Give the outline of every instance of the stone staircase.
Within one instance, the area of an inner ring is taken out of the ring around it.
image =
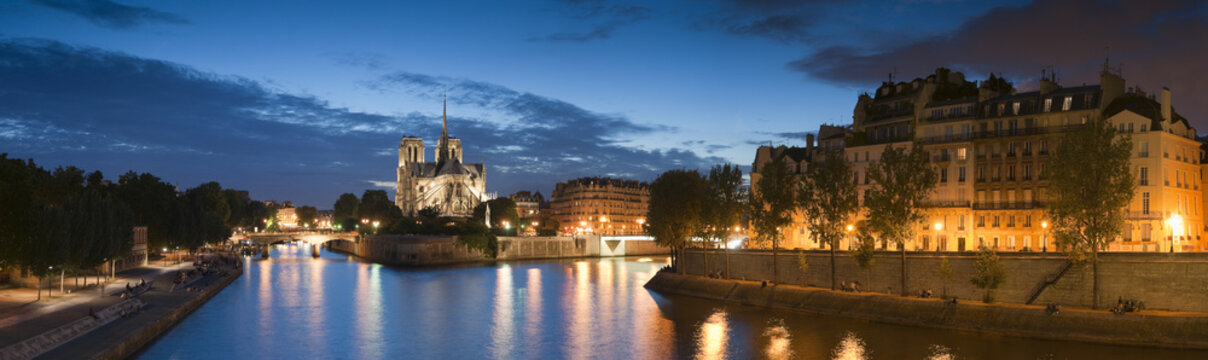
[[[1064,276],[1073,266],[1073,262],[1067,260],[1062,268],[1054,274],[1045,277],[1030,294],[1025,304],[1031,304],[1050,286],[1054,284]]]
[[[56,348],[84,334],[136,311],[141,308],[144,304],[140,299],[133,298],[114,305],[95,313],[95,317],[91,316],[85,316],[77,320],[20,342],[0,350],[0,360],[18,360],[31,359]]]

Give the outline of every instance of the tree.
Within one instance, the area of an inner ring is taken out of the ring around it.
[[[488,206],[490,210],[490,220],[492,228],[507,234],[515,234],[515,230],[519,225],[519,216],[516,207],[515,201],[509,198],[503,197],[486,201],[481,203],[474,208],[472,218],[481,224],[485,219],[485,213]]]
[[[947,258],[943,258],[938,266],[935,271],[936,276],[941,279],[943,285],[942,292],[942,298],[947,298],[947,285],[954,275],[954,272]]]
[[[831,276],[831,290],[837,290],[837,280],[835,254],[840,241],[845,235],[845,229],[851,218],[858,210],[858,198],[850,164],[844,158],[842,152],[828,152],[823,161],[810,164],[798,192],[798,207],[802,209],[809,220],[806,225],[815,237],[830,248]]]
[[[876,241],[868,227],[861,223],[857,233],[854,246],[849,251],[850,255],[865,275],[866,280],[865,285],[869,290],[871,286],[869,271],[875,263],[875,246]]]
[[[147,239],[149,248],[156,249],[168,246],[168,237],[172,223],[172,211],[174,201],[178,201],[176,191],[174,186],[149,173],[137,173],[130,171],[120,176],[116,193],[119,199],[131,209],[135,225],[147,226]]]
[[[1051,196],[1047,212],[1053,223],[1052,230],[1058,247],[1067,249],[1073,261],[1089,260],[1092,265],[1092,308],[1099,308],[1099,294],[1098,252],[1112,239],[1120,234],[1124,224],[1124,209],[1132,199],[1136,185],[1129,164],[1132,146],[1130,137],[1124,136],[1116,138],[1115,131],[1106,120],[1093,120],[1063,135],[1057,150],[1051,157],[1046,176],[1050,178],[1050,190]]]
[[[707,178],[708,190],[706,194],[705,207],[702,209],[705,233],[703,238],[722,242],[722,247],[726,257],[725,277],[729,278],[728,248],[724,242],[731,233],[731,229],[739,224],[745,207],[742,191],[742,173],[739,166],[728,164],[716,165],[711,169]]]
[[[302,206],[297,208],[296,213],[298,217],[299,224],[309,225],[313,226],[315,221],[318,216],[318,211],[315,207],[309,206]]]
[[[992,249],[982,246],[978,252],[978,258],[975,264],[975,268],[974,275],[970,278],[971,283],[980,289],[984,289],[983,302],[989,303],[994,301],[992,290],[997,288],[1006,279],[1006,272],[1000,263],[998,255]]]
[[[375,221],[379,222],[379,227],[389,227],[402,218],[401,210],[391,201],[384,190],[365,190],[362,196],[358,210],[358,215],[363,219],[367,219],[371,224]]]
[[[789,174],[783,157],[775,157],[769,163],[765,164],[759,173],[760,177],[755,183],[750,194],[749,206],[753,227],[757,234],[756,238],[762,241],[770,241],[773,249],[773,275],[772,282],[776,283],[778,268],[776,259],[778,254],[778,247],[782,229],[790,224],[792,220],[791,216],[795,206],[794,188],[797,180]]]
[[[340,224],[344,224],[347,219],[353,219],[354,221],[359,221],[358,212],[358,208],[360,204],[360,200],[353,193],[345,193],[340,195],[333,207],[333,223]],[[352,230],[345,227],[345,231]]]
[[[917,145],[907,148],[895,148],[891,145],[887,145],[879,160],[870,165],[867,177],[875,183],[864,198],[868,213],[868,224],[881,239],[894,242],[899,248],[901,263],[901,295],[907,296],[905,242],[913,237],[913,231],[919,222],[923,220],[922,210],[925,201],[938,182],[938,174],[929,162],[927,152]]]
[[[673,249],[673,266],[683,274],[685,270],[682,251],[691,236],[695,235],[702,226],[701,216],[702,200],[707,189],[705,181],[696,170],[670,170],[662,174],[651,183],[646,226],[646,232],[655,238],[656,244]]]

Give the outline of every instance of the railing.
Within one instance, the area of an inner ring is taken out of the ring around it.
[[[956,134],[954,135],[948,135],[925,137],[918,139],[919,143],[924,144],[937,144],[955,142],[967,142],[972,140],[971,134]]]
[[[951,161],[951,156],[946,154],[942,155],[939,155],[933,156],[933,162],[946,162]]]
[[[1043,202],[1035,201],[1027,202],[1022,201],[1018,202],[979,202],[974,204],[973,207],[976,210],[995,210],[1026,209],[1040,208],[1044,206]]]
[[[976,131],[973,138],[978,139],[1015,136],[1028,135],[1053,134],[1060,133],[1076,129],[1083,125],[1077,124],[1065,125],[1043,127],[1032,127],[1012,130],[1008,129]]]
[[[923,207],[942,208],[968,207],[970,207],[970,201],[925,201],[922,205]]]

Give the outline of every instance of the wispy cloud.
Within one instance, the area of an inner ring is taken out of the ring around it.
[[[614,32],[623,26],[650,18],[651,9],[646,7],[626,5],[603,5],[596,2],[585,2],[571,2],[572,7],[564,15],[581,22],[590,24],[588,29],[576,31],[560,31],[527,39],[531,41],[560,42],[585,42],[610,38]]]
[[[130,29],[149,23],[186,24],[190,22],[175,14],[160,11],[146,7],[124,5],[110,0],[28,0],[29,2],[78,16],[99,26],[117,29]]]

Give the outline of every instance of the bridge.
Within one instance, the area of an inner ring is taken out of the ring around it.
[[[356,242],[359,235],[356,233],[333,233],[311,232],[290,232],[288,233],[257,233],[243,234],[232,236],[231,241],[238,242],[248,242],[258,247],[265,247],[276,244],[283,244],[298,241],[312,246],[312,255],[318,257],[320,245],[331,241],[340,240]],[[267,250],[263,253],[267,254]]]

